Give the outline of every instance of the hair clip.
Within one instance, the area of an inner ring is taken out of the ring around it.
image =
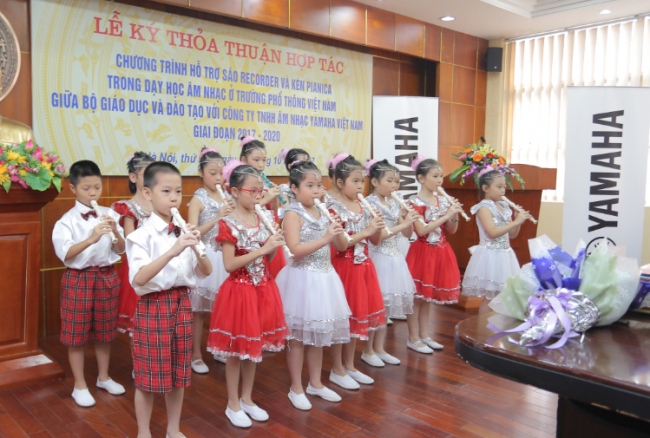
[[[225,165],[225,161],[224,163],[223,159],[215,158],[207,158],[209,159],[199,161],[199,164],[215,164],[219,167],[224,167]]]
[[[289,148],[282,148],[278,156],[282,162],[285,162],[286,160],[287,155],[290,150]]]
[[[348,153],[343,152],[338,154],[334,157],[332,158],[331,163],[332,167],[336,168],[340,162],[344,160],[350,156],[350,154]]]
[[[365,167],[367,173],[370,174],[370,170],[373,165],[379,162],[379,160],[377,159],[371,159],[367,161]]]
[[[210,152],[212,152],[218,154],[219,154],[218,150],[213,147],[207,147],[202,150],[199,155],[199,159],[200,159],[206,154]]]
[[[417,171],[419,165],[425,160],[426,160],[426,157],[422,155],[418,155],[412,160],[410,168],[411,167],[414,171]]]

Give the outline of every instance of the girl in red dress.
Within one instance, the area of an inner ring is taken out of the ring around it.
[[[369,332],[385,327],[385,314],[383,298],[374,265],[368,255],[368,240],[378,245],[385,225],[381,217],[373,218],[371,212],[362,207],[356,196],[363,191],[366,176],[364,167],[353,157],[345,152],[337,155],[333,160],[335,182],[339,190],[339,199],[328,198],[328,208],[339,216],[346,231],[353,238],[350,243],[342,239],[332,242],[336,250],[331,263],[339,275],[344,286],[346,297],[352,313],[350,320],[350,342],[344,346],[342,356],[340,346],[332,346],[333,362],[333,369],[330,375],[330,381],[346,389],[359,389],[358,383],[371,384],[375,381],[354,367],[354,357],[356,338],[367,341],[369,337]]]
[[[275,223],[279,223],[279,218],[277,212],[281,204],[280,197],[281,197],[280,188],[274,184],[265,176],[264,171],[267,166],[267,154],[265,146],[263,142],[251,136],[246,136],[241,138],[240,145],[242,147],[240,159],[243,164],[247,164],[259,171],[262,178],[266,193],[258,203],[272,212]],[[279,272],[286,264],[286,260],[283,251],[278,251],[276,255],[269,263],[269,270],[272,277],[275,278]],[[285,206],[288,206],[288,201],[283,196],[282,199],[286,202]]]
[[[284,347],[289,334],[278,289],[274,279],[270,275],[268,265],[280,246],[285,244],[281,229],[273,236],[262,223],[254,208],[264,196],[265,191],[262,177],[257,169],[232,159],[223,169],[224,178],[229,180],[230,193],[237,202],[233,212],[219,221],[219,230],[216,240],[222,247],[224,266],[229,275],[220,288],[213,308],[209,334],[207,342],[208,351],[227,356],[226,377],[228,396],[226,415],[233,425],[246,428],[252,425],[251,418],[257,421],[268,421],[268,414],[252,402],[252,392],[255,374],[256,363],[262,361],[262,351],[281,351]],[[242,381],[242,395],[240,400],[238,393],[240,370]],[[273,214],[265,211],[270,220]]]
[[[123,227],[125,239],[132,232],[143,224],[150,216],[152,209],[151,202],[145,199],[142,193],[144,169],[155,159],[145,152],[136,152],[128,159],[127,166],[129,174],[129,190],[134,196],[129,200],[117,201],[110,207],[120,215],[119,223]],[[138,300],[138,296],[130,284],[128,264],[125,260],[121,266],[118,274],[121,281],[119,304],[118,329],[122,333],[131,331],[136,307]]]
[[[416,285],[415,299],[413,312],[418,322],[418,333],[413,330],[407,343],[408,348],[424,353],[430,353],[429,349],[443,349],[442,345],[432,340],[428,332],[429,315],[431,303],[440,304],[452,304],[458,301],[460,290],[460,274],[455,255],[445,236],[446,232],[454,234],[458,227],[458,213],[462,211],[461,207],[457,202],[451,203],[444,197],[438,197],[437,190],[443,183],[444,174],[441,165],[435,160],[417,156],[412,162],[411,166],[415,171],[418,181],[422,187],[419,193],[409,198],[408,202],[424,219],[426,227],[416,221],[414,225],[418,238],[410,246],[406,259],[407,264]]]

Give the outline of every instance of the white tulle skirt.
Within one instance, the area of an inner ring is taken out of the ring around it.
[[[350,327],[349,320],[351,312],[347,302],[342,282],[334,269],[326,273],[296,268],[288,265],[279,272],[275,280],[279,289],[283,305],[286,322],[290,330],[290,339],[299,341],[306,345],[319,347],[330,346],[334,344],[346,343],[350,341]]]
[[[223,253],[220,251],[214,251],[208,247],[207,250],[207,256],[211,262],[213,268],[211,274],[207,277],[203,279],[197,279],[197,288],[190,290],[190,298],[193,312],[211,312],[216,295],[219,288],[229,275],[225,269],[223,261]]]
[[[379,252],[370,251],[369,255],[375,266],[379,283],[384,300],[386,315],[388,317],[399,317],[404,315],[413,313],[413,304],[416,287],[404,258],[400,256],[389,256]]]
[[[520,267],[515,254],[511,248],[507,250],[497,250],[489,249],[484,246],[475,246],[469,249],[472,254],[464,275],[462,283],[462,295],[480,297],[485,296],[488,300],[492,300],[504,289],[507,279],[518,275],[520,271]]]
[[[406,237],[401,233],[399,233],[396,238],[397,242],[397,245],[398,249],[403,256],[405,258],[407,254],[410,247],[410,242],[408,238]]]

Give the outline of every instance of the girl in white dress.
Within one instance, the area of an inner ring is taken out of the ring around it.
[[[204,279],[197,280],[197,288],[190,291],[193,314],[193,353],[191,365],[193,371],[200,374],[208,373],[209,369],[202,359],[201,348],[204,320],[207,312],[211,312],[217,291],[228,275],[224,267],[223,258],[220,246],[216,240],[219,228],[218,221],[232,212],[233,202],[229,199],[222,199],[215,186],[223,184],[222,169],[225,163],[222,157],[216,149],[211,147],[204,147],[199,156],[199,173],[203,181],[203,187],[197,190],[189,204],[188,217],[189,222],[197,227],[201,234],[201,238],[207,249],[207,253],[213,267],[212,274]],[[225,363],[225,357],[215,356],[216,360]]]
[[[405,260],[398,248],[397,235],[411,235],[413,231],[413,223],[419,216],[415,211],[407,212],[403,211],[398,202],[390,197],[394,187],[395,180],[399,181],[399,172],[397,168],[389,164],[387,160],[370,160],[366,167],[374,191],[366,199],[383,217],[385,223],[392,233],[390,236],[383,232],[378,246],[369,243],[369,255],[375,266],[385,306],[386,318],[407,315],[408,320],[412,320],[414,296],[416,288]],[[387,328],[383,327],[369,334],[369,341],[365,346],[370,346],[370,350],[365,350],[361,357],[363,361],[372,366],[383,367],[385,363],[396,365],[400,363],[399,359],[387,353],[384,348]]]
[[[289,346],[287,353],[287,361],[292,383],[288,397],[296,409],[308,410],[312,407],[305,395],[301,379],[304,357],[306,352],[310,380],[305,392],[331,402],[341,402],[340,396],[322,384],[321,375],[323,347],[334,346],[350,342],[350,309],[347,302],[343,285],[331,262],[330,244],[333,240],[343,238],[344,228],[336,221],[332,222],[314,206],[314,200],[322,194],[321,174],[316,166],[310,161],[295,162],[290,171],[290,185],[294,198],[290,205],[286,207],[283,225],[286,242],[294,256],[293,261],[281,270],[276,279],[282,300],[285,318],[290,331]]]
[[[479,176],[479,186],[484,199],[470,209],[471,213],[476,215],[480,239],[479,245],[470,248],[471,257],[465,272],[462,284],[462,295],[484,297],[479,309],[480,314],[490,312],[489,302],[502,291],[508,278],[519,275],[520,267],[515,254],[510,245],[510,240],[518,235],[521,224],[531,216],[527,213],[521,213],[515,212],[514,218],[511,222],[513,212],[506,202],[501,200],[506,190],[506,182],[504,176],[499,172],[495,170],[486,172]]]

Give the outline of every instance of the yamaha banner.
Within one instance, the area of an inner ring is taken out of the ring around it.
[[[399,168],[401,180],[400,193],[406,198],[419,191],[419,186],[415,177],[415,173],[410,167],[411,161],[419,154],[436,160],[438,149],[438,98],[398,96],[373,96],[373,157],[380,160],[385,159]]]
[[[600,244],[625,247],[627,256],[641,259],[647,170],[647,157],[650,140],[650,111],[647,106],[650,101],[650,88],[614,87],[568,87],[567,104],[566,171],[563,222],[563,248],[572,252],[580,238],[588,243],[587,254]]]

